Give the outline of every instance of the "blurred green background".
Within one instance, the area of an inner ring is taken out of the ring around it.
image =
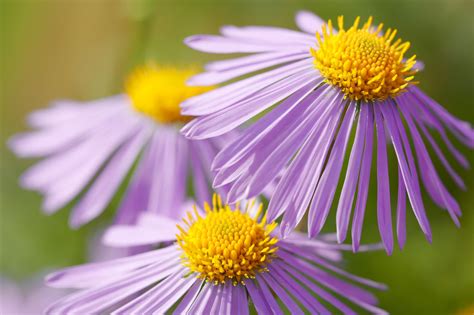
[[[0,220],[1,226],[0,273],[14,279],[23,280],[47,269],[80,263],[86,260],[87,240],[112,217],[113,203],[101,219],[77,231],[67,228],[68,208],[49,218],[40,213],[41,198],[36,194],[18,188],[18,177],[33,161],[17,160],[7,149],[5,143],[12,134],[27,129],[25,118],[30,111],[46,106],[51,100],[62,98],[88,100],[121,92],[124,75],[135,65],[151,59],[158,62],[179,64],[204,62],[216,57],[192,51],[182,44],[183,37],[198,33],[216,33],[222,24],[255,24],[294,27],[293,16],[298,9],[309,9],[326,19],[344,14],[348,22],[358,15],[365,18],[372,14],[376,21],[397,28],[401,37],[412,42],[411,51],[426,63],[425,71],[418,76],[422,88],[454,114],[470,122],[474,122],[474,0],[419,1],[411,0],[387,1],[279,1],[275,0],[219,1],[179,1],[19,0],[0,0],[1,90],[0,137],[1,147]],[[474,303],[474,173],[457,168],[464,177],[469,192],[459,191],[447,177],[445,182],[463,209],[462,228],[457,229],[445,211],[440,210],[426,197],[426,205],[433,231],[433,245],[427,244],[412,214],[408,216],[408,241],[405,249],[389,257],[383,252],[346,255],[349,271],[389,284],[390,290],[379,294],[382,307],[394,314],[454,314]],[[363,236],[365,242],[377,240],[378,234],[375,219],[375,200],[372,193]],[[459,146],[474,165],[473,153]],[[334,220],[329,219],[327,231],[334,231]],[[397,174],[393,166],[390,174]]]

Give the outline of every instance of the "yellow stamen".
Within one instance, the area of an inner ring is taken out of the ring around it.
[[[212,87],[193,87],[185,85],[185,81],[194,74],[198,73],[199,69],[195,68],[178,69],[173,67],[165,66],[148,65],[138,68],[132,72],[126,81],[125,88],[126,92],[130,98],[134,109],[151,117],[160,123],[166,124],[173,123],[183,123],[192,119],[192,117],[181,115],[179,104],[187,98],[209,91]]]
[[[276,244],[278,239],[270,235],[276,226],[276,223],[267,224],[263,221],[251,217],[248,213],[249,205],[243,213],[238,207],[232,209],[227,205],[222,205],[220,197],[214,196],[213,201],[213,208],[206,204],[206,216],[193,216],[189,213],[192,218],[190,227],[186,230],[178,225],[181,234],[177,234],[177,241],[183,251],[182,263],[192,271],[197,273],[199,278],[215,284],[224,283],[229,280],[235,285],[248,278],[254,278],[256,273],[267,271],[266,264],[270,262],[278,248]]]
[[[311,52],[314,58],[315,67],[320,71],[326,82],[340,88],[346,96],[354,100],[363,100],[367,101],[380,100],[395,96],[403,92],[409,84],[414,84],[413,77],[414,72],[411,68],[416,64],[415,55],[404,62],[404,55],[410,46],[409,42],[402,43],[400,39],[393,41],[397,33],[397,29],[388,29],[383,36],[379,35],[384,24],[379,24],[377,28],[373,27],[371,16],[363,26],[359,28],[360,17],[357,17],[352,26],[345,31],[343,27],[343,17],[339,16],[338,21],[339,32],[328,32],[323,24],[323,38],[316,34],[319,48],[315,49],[311,48]],[[332,22],[328,20],[328,26],[332,31]]]

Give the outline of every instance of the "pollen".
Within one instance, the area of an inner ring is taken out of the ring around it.
[[[187,86],[185,82],[190,77],[198,72],[198,68],[178,68],[167,66],[159,66],[151,64],[137,68],[130,74],[125,84],[125,90],[130,98],[132,105],[135,110],[153,118],[158,122],[163,124],[182,123],[188,122],[193,117],[181,115],[179,106],[181,102],[190,97],[209,91],[211,87],[205,87]]]
[[[243,212],[237,204],[234,209],[227,205],[222,205],[220,197],[214,194],[212,209],[208,203],[204,205],[205,215],[200,215],[196,209],[188,213],[187,218],[183,219],[184,226],[177,225],[181,233],[177,236],[178,244],[183,251],[182,263],[190,269],[190,273],[196,273],[198,278],[216,285],[225,283],[229,281],[236,285],[248,278],[254,278],[257,273],[269,271],[265,266],[273,259],[278,248],[276,245],[279,240],[271,235],[277,223],[266,224],[266,216],[258,220],[262,213],[262,205],[260,205],[258,213],[252,217],[248,212],[251,206],[247,206]]]
[[[410,42],[404,42],[400,39],[395,39],[397,29],[389,29],[382,34],[383,23],[373,27],[371,17],[359,28],[360,19],[358,16],[353,24],[346,31],[342,15],[338,19],[338,31],[334,30],[330,19],[322,28],[322,35],[318,32],[316,36],[319,46],[315,49],[311,48],[311,53],[314,58],[314,64],[324,78],[326,82],[340,88],[347,98],[366,101],[383,100],[397,95],[405,91],[408,85],[416,83],[413,80],[416,70],[412,67],[416,64],[415,55],[405,60],[405,55],[410,46]]]

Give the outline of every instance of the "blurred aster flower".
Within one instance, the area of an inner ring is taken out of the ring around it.
[[[29,123],[38,130],[14,136],[8,144],[19,157],[44,157],[42,161],[30,168],[21,178],[21,186],[38,191],[44,196],[43,209],[48,214],[54,213],[85,191],[73,208],[69,224],[73,227],[78,227],[101,215],[136,162],[136,169],[119,207],[117,217],[117,223],[133,223],[139,211],[145,210],[159,212],[173,218],[175,210],[185,203],[188,178],[191,177],[196,198],[201,202],[210,200],[209,188],[211,179],[210,164],[218,150],[229,139],[230,135],[206,141],[189,141],[179,134],[179,127],[191,118],[180,114],[179,103],[188,97],[210,90],[210,87],[187,87],[184,81],[198,71],[192,68],[181,69],[151,65],[136,69],[126,81],[126,94],[85,103],[62,101],[49,108],[35,112],[29,117]]]
[[[266,110],[270,110],[218,154],[213,163],[213,169],[217,171],[213,187],[229,186],[228,203],[255,196],[279,173],[282,177],[269,205],[269,221],[282,215],[281,230],[285,236],[299,223],[308,209],[308,232],[311,237],[320,233],[331,208],[353,129],[355,134],[347,169],[338,204],[336,220],[338,242],[344,242],[348,230],[354,201],[357,195],[352,222],[352,236],[354,251],[359,247],[369,185],[373,151],[376,144],[377,215],[380,234],[388,254],[393,250],[392,214],[387,157],[387,142],[392,143],[398,162],[398,200],[396,219],[398,241],[401,249],[406,241],[406,196],[426,238],[431,241],[431,233],[420,190],[420,177],[429,195],[438,206],[447,209],[457,226],[461,212],[458,204],[440,179],[428,152],[427,140],[446,170],[458,186],[464,189],[464,183],[449,163],[430,131],[436,131],[456,160],[465,168],[469,167],[467,160],[453,145],[447,134],[447,129],[470,149],[474,146],[474,132],[470,124],[453,117],[442,107],[414,85],[414,75],[421,66],[414,57],[404,58],[411,43],[396,39],[397,30],[389,29],[383,34],[381,25],[373,26],[371,17],[362,26],[358,17],[351,26],[344,26],[343,16],[338,18],[338,31],[334,28],[330,20],[326,23],[312,13],[302,11],[296,15],[296,22],[302,32],[280,28],[260,26],[239,27],[225,26],[221,28],[222,36],[198,35],[186,39],[186,44],[197,50],[213,53],[254,53],[249,56],[214,62],[207,65],[206,72],[192,78],[187,82],[198,85],[215,85],[247,74],[247,77],[185,101],[182,105],[182,114],[198,116],[181,130],[188,138],[205,139],[218,136],[233,129]]]
[[[214,196],[212,209],[207,203],[204,211],[196,209],[183,216],[181,223],[146,212],[142,213],[138,225],[112,226],[105,235],[105,242],[110,245],[121,246],[156,244],[164,241],[173,242],[168,246],[130,257],[104,262],[68,268],[50,275],[46,280],[50,286],[82,289],[80,291],[58,301],[46,310],[47,314],[69,313],[88,314],[104,313],[119,314],[159,314],[169,311],[179,314],[249,314],[249,299],[259,314],[282,314],[286,309],[292,313],[329,313],[328,304],[346,314],[356,313],[345,303],[350,302],[373,313],[385,313],[375,306],[378,299],[360,285],[385,290],[384,285],[352,275],[337,267],[335,263],[341,261],[341,250],[348,250],[347,245],[338,245],[323,237],[317,240],[308,240],[305,235],[293,234],[286,240],[279,239],[274,232],[277,227],[276,223],[267,223],[261,205],[253,216],[248,213],[249,209],[255,209],[251,203],[241,210],[238,204],[234,210],[221,204],[220,198]],[[275,298],[275,294],[282,301],[281,305]]]
[[[56,290],[46,287],[40,281],[33,281],[25,283],[21,285],[6,279],[7,278],[0,277],[0,313],[6,315],[20,315],[41,314],[42,312],[47,306],[65,295],[65,291]]]

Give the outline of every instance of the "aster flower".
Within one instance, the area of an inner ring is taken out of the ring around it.
[[[248,314],[251,301],[259,314],[281,314],[286,311],[297,314],[305,311],[313,314],[328,313],[333,308],[347,314],[355,314],[348,302],[374,313],[385,313],[375,305],[378,299],[362,286],[385,290],[384,285],[349,274],[335,265],[341,260],[341,250],[347,250],[347,245],[334,244],[326,238],[308,240],[305,235],[293,234],[286,240],[279,239],[274,232],[277,228],[276,223],[268,223],[262,213],[262,205],[252,217],[248,210],[254,208],[250,203],[244,209],[237,205],[233,208],[221,204],[220,198],[214,196],[212,207],[205,203],[204,212],[196,208],[184,215],[180,222],[158,216],[149,212],[143,212],[137,225],[118,225],[110,228],[104,237],[108,245],[121,246],[156,244],[163,241],[170,242],[167,246],[134,256],[110,261],[73,267],[51,274],[47,279],[47,283],[55,287],[77,288],[81,290],[51,305],[46,311],[47,314],[77,313],[82,314],[110,313],[115,314],[161,314],[167,312],[178,314]]]
[[[49,108],[34,112],[29,118],[29,123],[37,130],[15,136],[10,142],[10,147],[19,157],[39,157],[44,159],[24,173],[21,179],[21,186],[40,192],[44,196],[43,209],[48,214],[54,213],[79,196],[77,203],[73,207],[70,222],[71,227],[78,227],[92,220],[102,213],[132,169],[136,168],[118,210],[117,223],[132,223],[139,212],[145,209],[172,217],[179,214],[174,213],[186,200],[187,183],[191,176],[195,196],[199,201],[210,200],[209,188],[211,180],[210,164],[217,151],[231,136],[202,141],[189,141],[179,134],[179,127],[191,118],[180,114],[179,103],[188,97],[210,90],[210,87],[187,87],[184,81],[198,71],[193,68],[180,68],[150,65],[136,69],[128,79],[125,86],[126,93],[86,103],[61,101]]]
[[[406,212],[407,196],[419,225],[430,242],[432,237],[421,193],[420,180],[434,202],[448,211],[457,226],[461,212],[458,204],[443,183],[428,152],[430,146],[456,184],[464,189],[463,181],[450,164],[432,134],[437,133],[450,152],[463,167],[468,168],[468,162],[452,143],[447,134],[447,129],[459,140],[471,149],[474,145],[474,132],[470,124],[455,118],[415,85],[414,76],[422,66],[414,56],[406,57],[410,44],[396,38],[396,29],[383,30],[383,25],[373,26],[371,17],[363,25],[358,17],[352,25],[345,26],[343,17],[338,17],[336,29],[330,20],[326,23],[312,13],[300,11],[295,18],[301,31],[261,26],[236,27],[227,25],[221,28],[221,36],[197,35],[186,39],[187,45],[197,50],[213,53],[252,53],[248,56],[209,63],[205,72],[190,79],[189,83],[198,85],[217,84],[246,75],[245,78],[187,100],[182,105],[182,114],[198,116],[181,130],[188,138],[205,139],[218,136],[233,129],[265,111],[269,111],[227,145],[216,157],[212,168],[217,171],[213,187],[229,186],[228,203],[258,195],[262,188],[277,175],[281,174],[281,179],[270,202],[268,217],[270,221],[282,215],[281,232],[286,236],[308,212],[308,234],[312,237],[318,234],[324,225],[333,202],[353,129],[355,134],[347,169],[337,207],[336,220],[338,241],[343,242],[346,238],[352,215],[352,238],[354,250],[359,247],[369,185],[373,151],[376,151],[377,203],[377,215],[380,234],[388,254],[393,250],[392,214],[389,181],[387,145],[392,143],[398,163],[398,191],[396,217],[396,232],[401,249],[406,241]]]

